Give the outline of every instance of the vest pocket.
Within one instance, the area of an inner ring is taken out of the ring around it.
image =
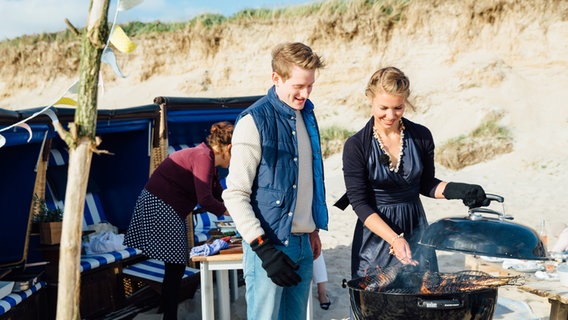
[[[259,188],[253,201],[256,201],[258,204],[269,207],[279,207],[277,208],[283,207],[285,199],[285,192],[280,191],[272,189],[263,188]]]

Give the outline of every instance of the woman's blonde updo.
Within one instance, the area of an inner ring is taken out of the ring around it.
[[[369,98],[373,98],[377,95],[384,93],[405,98],[405,104],[414,109],[414,107],[408,100],[411,92],[410,89],[410,82],[407,76],[402,71],[395,67],[386,67],[380,69],[373,74],[368,83],[364,94]]]
[[[231,122],[225,121],[215,123],[211,126],[210,133],[206,140],[207,144],[215,151],[220,152],[222,148],[232,143],[231,142],[234,126]]]

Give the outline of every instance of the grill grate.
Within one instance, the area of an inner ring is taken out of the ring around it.
[[[522,284],[522,280],[520,276],[508,276],[494,277],[487,273],[480,271],[469,270],[452,273],[440,273],[428,271],[424,273],[403,271],[399,268],[391,268],[363,278],[359,285],[364,291],[410,294],[440,294],[464,292],[468,292],[507,285],[517,285]]]

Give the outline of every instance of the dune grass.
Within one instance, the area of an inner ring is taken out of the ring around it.
[[[355,133],[349,130],[334,125],[329,127],[320,128],[320,135],[321,141],[322,155],[324,159],[328,157],[337,153],[341,152],[344,144],[347,139]]]
[[[456,170],[495,158],[498,155],[511,152],[513,148],[512,136],[509,129],[500,125],[499,121],[503,117],[503,113],[491,112],[485,118],[480,125],[468,134],[459,136],[449,140],[437,148],[435,158],[437,162],[450,169]]]

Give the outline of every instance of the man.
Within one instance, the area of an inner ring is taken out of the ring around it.
[[[328,218],[323,177],[323,166],[318,128],[309,96],[315,81],[315,70],[325,67],[323,60],[307,46],[301,43],[286,43],[276,46],[272,52],[272,86],[266,95],[241,113],[234,130],[232,141],[232,155],[226,189],[223,193],[224,202],[243,238],[243,250],[244,276],[246,284],[247,314],[249,319],[305,319],[313,268],[313,261],[321,252],[321,244],[318,233],[319,229],[327,229]]]

